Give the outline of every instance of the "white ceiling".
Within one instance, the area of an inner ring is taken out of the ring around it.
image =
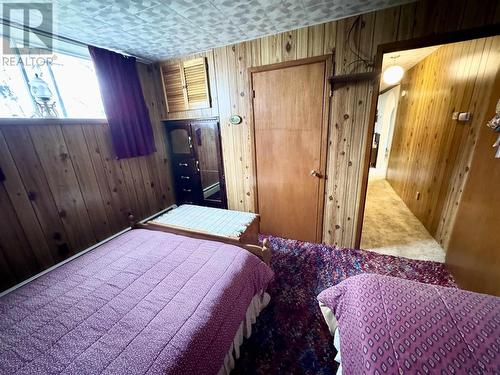
[[[151,60],[160,60],[172,57],[201,51],[216,47],[328,21],[414,1],[412,0],[215,0],[53,0],[54,33],[58,35],[86,43],[126,53]],[[2,4],[13,0],[0,0]]]
[[[404,70],[406,72],[429,55],[442,46],[438,45],[423,48],[408,50],[401,51],[384,54],[382,68],[382,72],[384,72],[386,68],[392,65],[397,65],[401,66]],[[386,89],[389,85],[385,84],[381,79],[380,87],[380,91]]]

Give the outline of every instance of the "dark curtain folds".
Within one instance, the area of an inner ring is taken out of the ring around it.
[[[153,133],[148,110],[146,106],[134,57],[129,57],[97,47],[89,46],[89,50],[95,67],[99,83],[101,95],[107,119],[111,132],[112,140],[116,155],[120,159],[147,155],[155,152]]]

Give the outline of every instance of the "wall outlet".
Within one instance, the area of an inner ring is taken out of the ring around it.
[[[452,120],[455,120],[461,122],[466,122],[470,121],[472,117],[472,113],[470,112],[453,112],[452,115]]]
[[[470,121],[472,117],[472,113],[470,112],[460,112],[458,116],[458,121],[461,122],[466,122]]]

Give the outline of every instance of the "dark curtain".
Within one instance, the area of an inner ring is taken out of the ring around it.
[[[100,48],[89,46],[89,50],[95,67],[99,83],[101,95],[108,123],[110,127],[112,139],[116,155],[120,159],[147,155],[155,152],[154,140],[150,118],[145,102],[136,65],[136,59]]]

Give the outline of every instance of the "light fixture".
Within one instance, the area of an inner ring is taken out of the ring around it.
[[[40,78],[38,74],[35,74],[35,77],[29,82],[30,90],[32,96],[35,102],[36,106],[36,113],[33,115],[36,117],[57,117],[58,115],[57,111],[55,107],[55,102],[51,100],[52,98],[52,93],[48,84],[44,80]]]
[[[386,69],[383,74],[383,79],[386,84],[391,85],[397,84],[402,78],[404,74],[404,71],[402,67],[397,65],[395,65]]]
[[[48,85],[44,80],[40,78],[38,74],[35,74],[35,76],[29,83],[31,93],[36,100],[42,102],[46,102],[50,101],[52,97],[52,93]]]
[[[396,59],[400,56],[398,55],[396,56],[391,56],[391,58],[393,63],[394,64],[389,67],[383,72],[383,80],[386,84],[391,85],[397,84],[402,78],[404,74],[404,69],[400,66],[395,64]]]

